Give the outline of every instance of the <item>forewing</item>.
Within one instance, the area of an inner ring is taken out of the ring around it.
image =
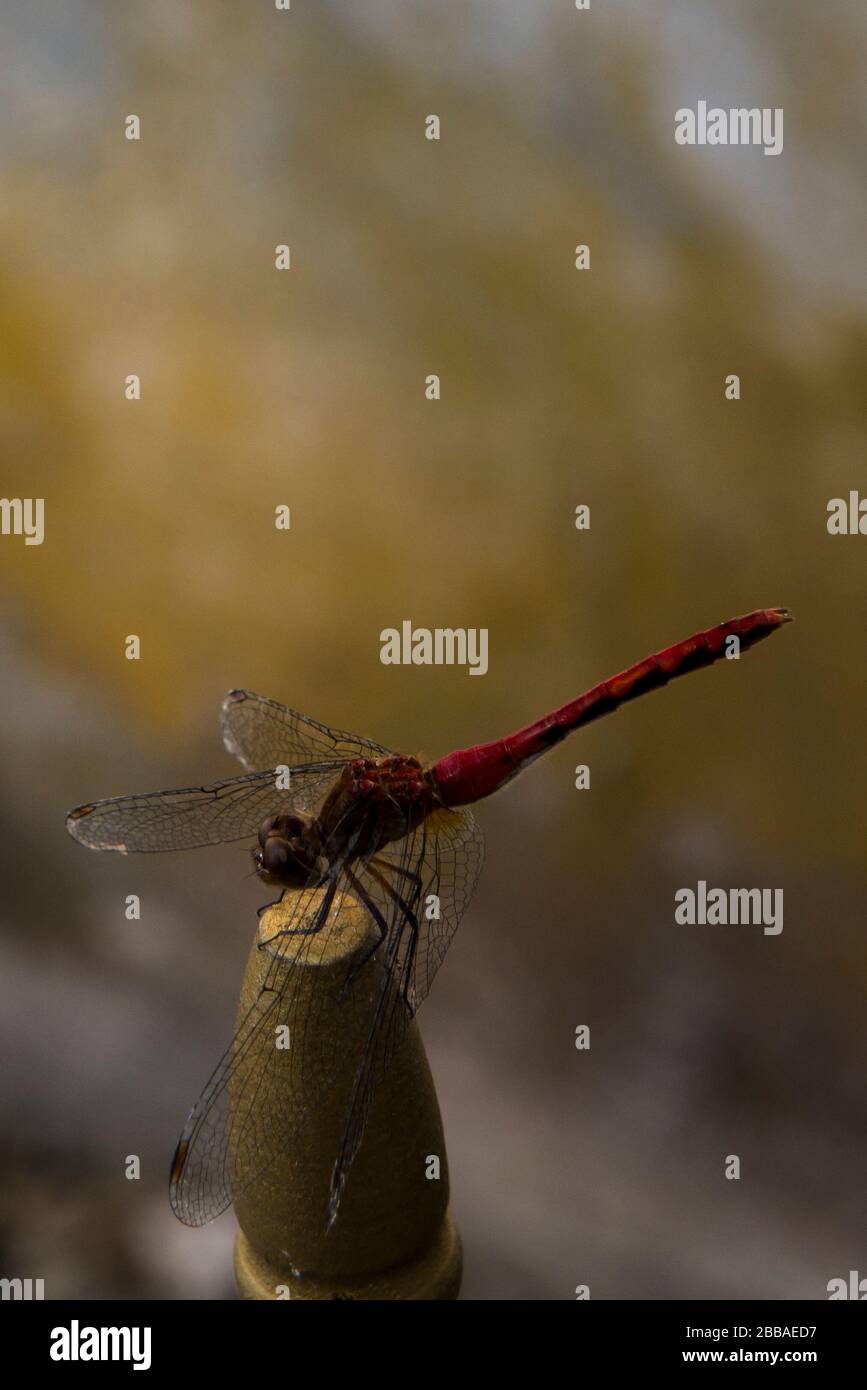
[[[274,769],[220,781],[208,786],[161,791],[112,798],[77,807],[67,816],[67,830],[77,841],[93,849],[126,852],[150,852],[185,849],[239,840],[255,834],[266,816],[293,809],[310,813],[316,809],[343,765],[334,761],[292,769],[289,788],[281,788]]]
[[[381,757],[390,751],[378,743],[344,732],[331,729],[273,700],[239,688],[228,693],[223,702],[221,721],[224,745],[251,772],[262,768],[336,760],[342,762],[355,757]]]

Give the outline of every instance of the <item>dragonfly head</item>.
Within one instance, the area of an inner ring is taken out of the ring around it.
[[[256,873],[264,882],[285,886],[306,886],[316,874],[320,849],[316,823],[313,817],[295,811],[269,817],[261,826],[258,835],[259,844],[252,851]]]

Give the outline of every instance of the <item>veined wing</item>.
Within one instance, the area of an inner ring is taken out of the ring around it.
[[[290,809],[314,812],[342,767],[340,760],[293,768],[288,789],[280,787],[275,769],[219,781],[207,786],[152,792],[111,798],[80,806],[69,813],[66,824],[71,836],[89,848],[127,853],[187,849],[242,839],[255,834],[266,816]]]
[[[302,969],[317,932],[329,934],[339,929],[339,919],[347,884],[336,870],[325,887],[300,890],[294,895],[292,911],[280,925],[281,950],[273,955],[255,999],[239,1022],[236,1033],[191,1111],[176,1150],[170,1178],[170,1201],[177,1218],[191,1226],[203,1225],[221,1213],[239,1193],[263,1173],[293,1138],[274,1114],[273,1097],[275,1086],[305,1093],[313,1048],[319,1046],[315,1018],[306,1019],[303,1034],[296,1040],[297,1016],[296,995],[303,986]],[[275,1046],[274,1031],[281,1024],[292,1030],[293,1045],[283,1051]],[[292,934],[303,923],[304,933]],[[321,1098],[316,1095],[310,1097],[311,1105]]]
[[[250,773],[265,767],[332,761],[347,761],[355,757],[377,758],[391,752],[376,742],[345,732],[331,729],[273,700],[245,690],[229,691],[223,702],[221,720],[224,745]]]
[[[414,1015],[427,995],[477,883],[484,856],[484,840],[471,812],[464,808],[458,811],[437,811],[403,839],[388,846],[365,865],[353,887],[386,933],[377,954],[385,969],[377,995],[364,1051],[356,1075],[340,1145],[333,1170],[326,1224],[329,1228],[334,1222],[353,1162],[360,1148],[373,1096],[403,1039]]]
[[[291,915],[280,927],[283,949],[269,966],[264,983],[191,1113],[178,1146],[172,1171],[171,1200],[176,1215],[187,1224],[200,1225],[214,1218],[294,1142],[272,1105],[275,1086],[306,1094],[313,1076],[318,1087],[307,1103],[318,1104],[335,1062],[317,1029],[315,1016],[306,1013],[299,1033],[296,999],[314,932],[335,932],[346,896],[363,905],[382,937],[375,957],[364,964],[331,1004],[348,1014],[344,1037],[355,1034],[355,1020],[365,1020],[359,1034],[366,1041],[348,1097],[347,1113],[334,1168],[327,1223],[332,1224],[353,1162],[360,1146],[372,1098],[440,964],[473,889],[481,865],[482,841],[470,812],[436,812],[424,825],[367,864],[348,862],[336,867],[326,886],[296,893]],[[293,1045],[284,1051],[274,1047],[274,1028],[288,1024],[293,1030]],[[439,897],[439,917],[427,918],[433,892]],[[370,983],[378,981],[371,1013]],[[291,935],[303,919],[306,934]]]
[[[418,939],[412,959],[404,965],[415,1012],[425,999],[475,889],[484,860],[484,838],[472,812],[467,808],[434,811],[411,835],[388,846],[375,857],[371,868],[385,869],[392,887],[403,884],[408,891],[412,881],[407,867],[412,863],[418,892],[405,903],[419,918]],[[397,913],[397,904],[392,902],[392,913],[405,918],[405,913]],[[387,901],[391,896],[379,885]]]

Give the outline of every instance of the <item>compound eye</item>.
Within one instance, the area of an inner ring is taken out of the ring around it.
[[[284,870],[290,859],[291,855],[290,847],[286,842],[272,838],[264,844],[262,852],[262,861],[265,869],[271,874],[278,875]]]
[[[277,818],[275,815],[265,820],[261,826],[258,833],[259,844],[264,847],[269,836],[272,832]]]

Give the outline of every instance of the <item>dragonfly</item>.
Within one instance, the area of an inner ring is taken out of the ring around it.
[[[792,618],[789,609],[768,607],[711,627],[653,654],[505,738],[458,750],[428,765],[365,738],[332,729],[273,700],[239,688],[228,693],[221,708],[224,747],[242,763],[245,773],[206,785],[109,798],[76,807],[67,818],[67,829],[78,842],[94,850],[126,852],[178,851],[254,837],[253,872],[288,898],[290,910],[280,926],[281,951],[188,1118],[171,1164],[170,1201],[177,1218],[190,1226],[202,1225],[224,1211],[244,1185],[263,1173],[286,1138],[257,1115],[243,1166],[233,1161],[233,1125],[250,1125],[280,1055],[302,1069],[316,1036],[308,1021],[298,1050],[281,1053],[255,1044],[292,1012],[293,964],[301,963],[315,933],[332,931],[346,897],[363,907],[374,930],[340,985],[339,1000],[373,981],[373,1008],[352,1085],[330,1182],[324,1229],[333,1227],[376,1091],[436,975],[476,886],[483,860],[483,838],[470,806],[492,795],[570,734],[667,682],[754,646]],[[240,1107],[229,1102],[240,1059],[244,1061],[242,1086],[252,1088]]]

